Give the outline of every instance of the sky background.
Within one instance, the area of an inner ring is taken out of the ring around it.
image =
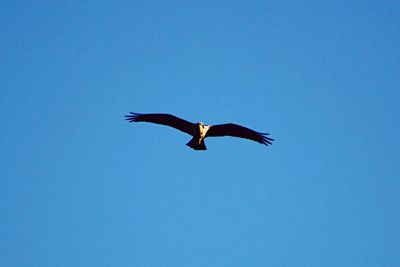
[[[400,267],[400,126],[400,4],[395,1],[149,1],[2,1],[0,8],[0,266],[375,266]],[[191,137],[171,128],[145,123],[129,123],[122,117],[130,111],[143,113],[162,112],[174,114],[193,122],[201,121],[207,124],[233,122],[270,134],[276,141],[269,147],[233,137],[206,139],[207,151],[195,151],[185,146]]]

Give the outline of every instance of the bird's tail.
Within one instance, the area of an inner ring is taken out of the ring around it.
[[[199,144],[198,139],[192,138],[186,145],[190,147],[195,150],[207,150],[206,145],[205,147],[204,139],[201,139],[200,143]]]

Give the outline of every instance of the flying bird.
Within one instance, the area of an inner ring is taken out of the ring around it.
[[[230,136],[248,139],[265,145],[267,146],[272,144],[273,138],[268,137],[269,133],[261,133],[239,125],[231,123],[215,125],[206,125],[201,122],[193,123],[169,114],[164,114],[160,113],[154,114],[142,114],[130,112],[130,115],[124,115],[129,122],[146,122],[164,125],[172,127],[190,135],[193,137],[186,145],[195,150],[207,150],[204,139],[208,137],[213,137]]]

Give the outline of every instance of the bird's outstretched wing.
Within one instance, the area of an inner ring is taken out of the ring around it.
[[[274,139],[268,137],[269,133],[260,133],[245,127],[236,124],[230,123],[227,124],[213,125],[212,124],[206,134],[206,137],[229,136],[243,138],[255,141],[265,145],[271,145],[274,140]]]
[[[175,128],[190,135],[193,135],[193,127],[196,125],[192,123],[185,120],[169,114],[142,114],[130,112],[131,115],[125,115],[126,119],[130,122],[147,122],[165,125],[168,126]]]

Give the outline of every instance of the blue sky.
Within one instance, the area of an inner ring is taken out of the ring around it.
[[[400,169],[399,165],[400,5],[393,1],[56,1],[4,1],[0,6],[1,53],[0,74],[0,175],[0,266],[366,266],[400,266]],[[170,128],[145,123],[129,124],[122,117],[130,111],[146,113],[157,112],[171,113],[193,122],[200,121],[210,124],[235,122],[262,132],[269,132],[277,141],[270,147],[235,138],[208,138],[206,152],[193,151],[184,145],[191,137]]]

